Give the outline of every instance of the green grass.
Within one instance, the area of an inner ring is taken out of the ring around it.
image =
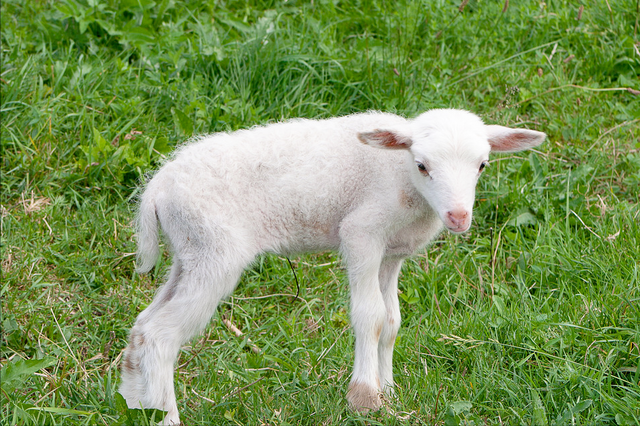
[[[530,127],[547,132],[550,140],[535,153],[496,157],[479,184],[474,226],[465,236],[444,235],[404,265],[400,281],[403,322],[394,357],[398,393],[381,411],[362,417],[347,410],[345,397],[353,355],[346,276],[338,258],[331,252],[292,259],[300,285],[300,298],[287,259],[266,255],[246,272],[234,296],[220,307],[209,328],[181,351],[175,386],[185,424],[308,425],[358,424],[379,425],[533,424],[538,425],[640,425],[640,16],[638,0],[517,2],[470,0],[463,9],[458,1],[197,2],[190,0],[27,1],[5,0],[1,6],[2,285],[1,420],[6,425],[149,424],[163,413],[125,409],[116,394],[120,357],[135,317],[149,303],[169,264],[167,254],[152,275],[135,275],[132,221],[138,182],[179,143],[194,134],[232,130],[294,117],[324,117],[376,109],[412,116],[429,108],[452,107],[470,109],[491,123]],[[245,333],[241,338],[223,324],[225,318]]]

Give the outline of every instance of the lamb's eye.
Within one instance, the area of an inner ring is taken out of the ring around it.
[[[488,164],[489,163],[485,161],[483,162],[482,163],[479,168],[479,172],[481,173],[485,168]]]
[[[423,163],[416,161],[416,165],[421,173],[422,173],[428,176],[429,174],[427,170],[425,165]]]

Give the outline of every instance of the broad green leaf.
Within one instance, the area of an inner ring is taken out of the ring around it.
[[[525,225],[535,225],[538,223],[537,219],[534,214],[528,211],[520,213],[515,217],[511,219],[507,222],[509,226],[514,226],[519,227]]]
[[[460,424],[460,420],[456,414],[450,406],[445,413],[444,418],[444,425],[447,426],[457,426]]]
[[[6,392],[10,392],[25,381],[30,375],[42,369],[50,366],[56,364],[56,358],[49,358],[25,360],[21,359],[12,362],[3,366],[0,372],[0,376],[1,388]]]
[[[156,42],[156,36],[150,31],[144,28],[140,27],[134,27],[127,29],[124,33],[122,38],[126,41],[138,46],[142,44],[152,44]]]
[[[506,315],[505,314],[505,304],[504,300],[501,296],[495,295],[494,294],[493,299],[494,305],[498,311],[498,313],[502,316]]]
[[[473,408],[473,404],[471,402],[467,401],[459,401],[455,402],[451,402],[450,407],[455,414],[456,415],[462,414],[463,413],[468,412]]]
[[[94,127],[93,130],[93,135],[95,147],[97,147],[99,153],[106,154],[110,153],[114,148],[110,143],[106,141],[99,131]]]
[[[191,136],[193,133],[193,122],[185,113],[175,107],[172,111],[174,117],[174,121],[182,132],[187,136]]]
[[[535,389],[531,389],[531,394],[533,401],[533,420],[532,424],[536,426],[547,426],[548,422],[545,408],[538,393]]]
[[[576,414],[581,412],[585,410],[589,407],[590,407],[593,401],[591,399],[587,399],[575,405],[571,410],[573,414]]]
[[[27,410],[31,410],[49,412],[58,414],[77,415],[83,415],[87,416],[96,414],[94,412],[90,412],[72,409],[56,407],[32,407]]]
[[[162,136],[155,138],[151,148],[161,154],[166,154],[170,152],[172,148],[171,147],[167,138]]]

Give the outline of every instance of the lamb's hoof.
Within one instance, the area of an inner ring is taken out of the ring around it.
[[[166,415],[162,422],[157,425],[160,426],[177,426],[182,425],[179,418],[179,414],[177,410],[169,410]]]
[[[362,414],[366,414],[370,411],[376,411],[381,407],[382,401],[378,390],[373,387],[363,383],[355,382],[349,385],[349,390],[347,394],[347,398],[350,408],[355,411]]]

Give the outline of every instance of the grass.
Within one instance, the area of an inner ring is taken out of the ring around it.
[[[134,274],[132,217],[138,182],[179,143],[194,134],[231,130],[294,117],[325,117],[375,109],[411,116],[433,107],[454,107],[472,110],[491,123],[530,127],[547,132],[550,140],[535,153],[495,158],[479,185],[473,230],[463,236],[444,235],[404,265],[400,281],[403,321],[395,356],[397,395],[379,412],[363,417],[350,412],[344,400],[353,356],[348,307],[348,286],[337,255],[328,253],[291,258],[300,284],[300,297],[287,259],[265,255],[244,275],[235,295],[220,307],[209,328],[181,351],[176,388],[185,424],[308,424],[429,425],[433,424],[640,425],[640,96],[639,1],[578,2],[402,1],[235,2],[76,0],[28,2],[5,0],[1,7],[2,284],[1,407],[2,425],[149,424],[163,413],[126,409],[117,394],[119,360],[130,326],[161,284],[169,261],[166,254],[153,275]],[[225,320],[243,332],[239,337]]]

